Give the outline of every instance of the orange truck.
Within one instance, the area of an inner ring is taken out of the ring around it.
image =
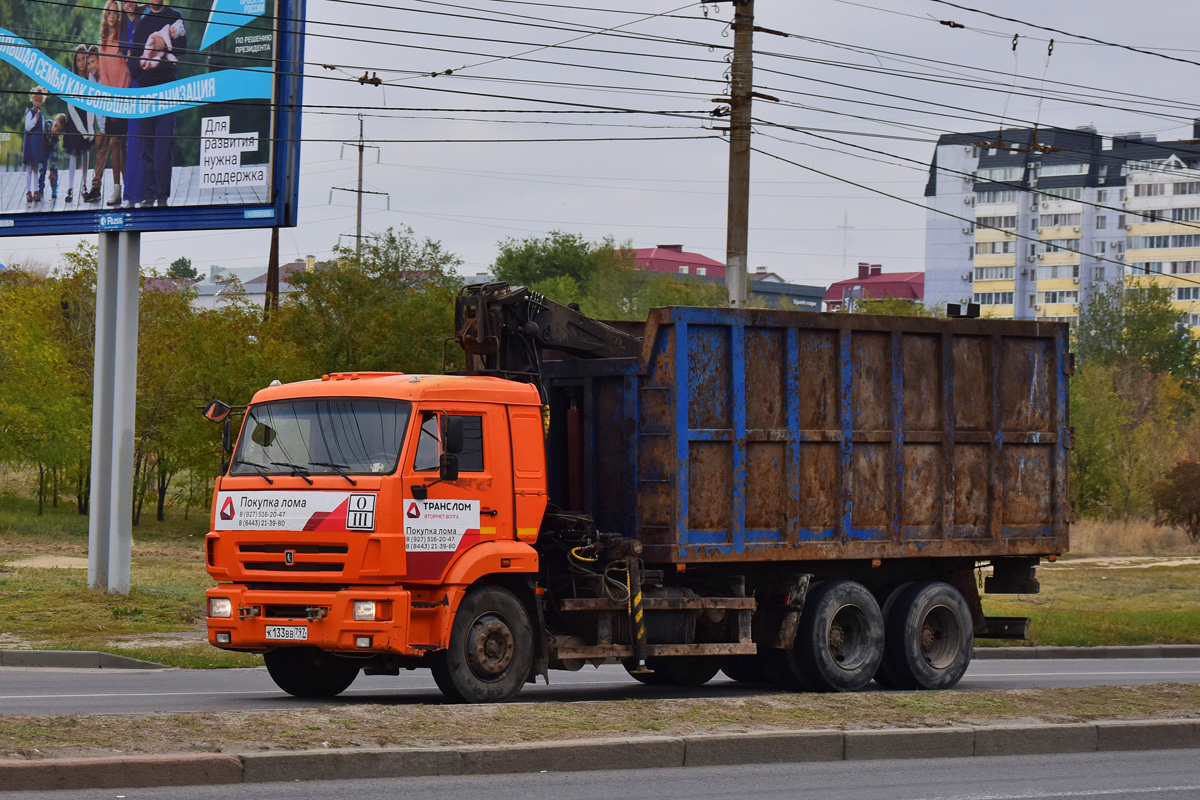
[[[458,702],[502,702],[548,671],[618,661],[643,683],[697,686],[717,675],[819,691],[855,691],[874,681],[890,688],[952,687],[966,671],[975,638],[1024,638],[1029,620],[985,616],[977,579],[986,572],[985,592],[1036,593],[1036,564],[1066,550],[1069,505],[1066,499],[1067,387],[1071,364],[1064,324],[690,308],[656,309],[644,325],[604,324],[520,287],[492,284],[463,289],[455,309],[456,339],[467,357],[463,374],[344,373],[262,389],[247,406],[235,444],[229,406],[215,401],[205,415],[222,422],[229,461],[217,483],[206,550],[209,643],[221,648],[262,653],[276,685],[296,696],[334,696],[360,675],[397,675],[401,669],[429,668],[443,694]]]

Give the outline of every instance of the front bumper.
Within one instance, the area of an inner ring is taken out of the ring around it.
[[[206,590],[207,598],[228,598],[232,606],[232,617],[207,617],[208,643],[224,649],[260,651],[282,646],[313,646],[329,651],[358,652],[384,652],[418,656],[423,651],[411,648],[409,641],[410,592],[398,587],[350,587],[337,591],[283,591],[251,589],[238,584],[223,584]],[[375,601],[376,619],[367,621],[354,619],[354,601]],[[286,629],[289,638],[268,638],[268,628]]]

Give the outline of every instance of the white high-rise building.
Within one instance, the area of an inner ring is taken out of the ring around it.
[[[1090,126],[1077,129],[1024,129],[943,135],[938,141],[926,190],[927,205],[925,302],[979,302],[985,317],[1073,319],[1093,285],[1139,275],[1171,289],[1178,309],[1189,314],[1188,324],[1200,328],[1200,286],[1192,283],[1200,273],[1200,145],[1185,141],[1158,142],[1154,137],[1129,134],[1103,138]],[[1194,134],[1200,139],[1200,120]]]

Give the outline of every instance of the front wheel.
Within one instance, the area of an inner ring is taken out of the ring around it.
[[[351,685],[359,673],[358,662],[311,647],[287,647],[268,651],[263,657],[270,676],[281,690],[298,697],[332,697],[338,695]]]
[[[533,635],[528,613],[518,598],[506,589],[494,586],[485,586],[471,591],[460,604],[452,625],[448,648],[431,655],[433,676],[439,688],[447,698],[455,702],[478,703],[507,701],[518,693],[529,676],[533,661]]]

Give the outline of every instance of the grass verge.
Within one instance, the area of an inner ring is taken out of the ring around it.
[[[980,644],[1010,644],[1080,646],[1200,643],[1200,564],[1139,568],[1124,568],[1111,565],[1090,565],[1071,566],[1042,567],[1038,573],[1042,591],[1035,596],[983,595],[985,613],[998,616],[1027,616],[1031,618],[1031,640],[1027,642],[986,641]]]
[[[0,647],[32,647],[40,649],[96,650],[187,668],[245,667],[262,664],[259,656],[217,650],[201,639],[205,617],[205,591],[213,582],[204,569],[203,542],[208,523],[205,514],[193,514],[191,520],[174,519],[165,523],[149,523],[135,528],[130,595],[118,596],[88,588],[86,569],[19,566],[23,557],[33,555],[87,558],[87,519],[77,514],[72,506],[47,509],[43,518],[36,517],[36,504],[6,495],[0,501]]]
[[[517,743],[645,734],[665,735],[807,729],[858,729],[1035,722],[1065,723],[1109,719],[1200,718],[1200,685],[1158,685],[1154,686],[972,692],[875,693],[818,695],[785,693],[747,698],[716,697],[675,700],[624,700],[565,704],[441,705],[361,704],[265,713],[228,712],[124,716],[6,717],[0,732],[0,758],[38,758],[92,755],[204,752],[250,752],[278,749],[391,747]]]

